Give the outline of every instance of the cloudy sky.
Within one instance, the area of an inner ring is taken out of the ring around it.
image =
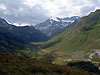
[[[37,23],[41,22],[52,16],[53,17],[60,17],[75,16],[81,16],[81,17],[89,14],[90,12],[95,11],[95,10],[100,8],[100,0],[0,0],[0,17],[4,18],[9,22],[16,25],[20,24],[21,25],[33,24],[33,25]]]

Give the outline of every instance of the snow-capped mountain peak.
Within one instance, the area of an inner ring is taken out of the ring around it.
[[[67,17],[63,18],[55,17],[51,17],[45,21],[41,23],[36,25],[35,28],[38,29],[49,36],[53,36],[52,35],[54,36],[55,34],[60,32],[61,31],[62,31],[68,27],[73,23],[81,17],[76,16],[72,16],[74,17]]]
[[[60,20],[59,21],[57,17],[50,17],[50,20],[57,21],[59,22]]]

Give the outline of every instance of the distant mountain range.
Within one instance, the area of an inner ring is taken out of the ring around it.
[[[40,31],[36,29],[32,26],[17,27],[13,25],[7,23],[6,20],[5,20],[1,18],[0,19],[0,50],[2,50],[6,52],[7,52],[7,50],[11,52],[12,52],[16,49],[20,49],[24,47],[24,43],[25,44],[32,42],[37,42],[44,41],[48,40],[48,36],[47,36]]]
[[[48,36],[52,37],[62,32],[66,29],[74,24],[75,24],[76,21],[80,19],[80,17],[78,16],[73,16],[73,17],[59,18],[60,17],[52,18],[52,17],[43,22],[36,25],[35,28],[41,31]]]
[[[46,21],[36,25],[35,27],[33,26],[28,26],[18,27],[8,23],[5,19],[0,18],[0,50],[6,52],[10,52],[8,51],[13,52],[14,52],[14,50],[18,49],[18,50],[23,48],[26,46],[24,45],[32,42],[42,42],[46,41],[52,37],[62,32],[66,29],[71,26],[76,22],[77,22],[78,19],[79,21],[79,17],[77,16],[73,16],[75,17],[60,18],[56,17],[55,19],[53,18],[51,18],[47,20]]]

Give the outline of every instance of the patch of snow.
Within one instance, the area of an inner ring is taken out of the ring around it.
[[[79,17],[76,17],[76,19],[79,19]]]
[[[73,20],[61,20],[64,22],[73,23],[75,21]]]
[[[56,17],[51,17],[50,19],[55,21],[60,22]]]

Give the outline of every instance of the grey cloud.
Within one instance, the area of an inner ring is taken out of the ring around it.
[[[73,7],[77,6],[81,7],[80,10],[80,16],[84,16],[89,14],[90,12],[94,11],[98,8],[100,8],[100,0],[75,0],[75,2],[73,3]],[[74,0],[70,0],[72,3]]]
[[[28,6],[24,4],[24,1],[26,0],[0,0],[0,4],[2,4],[8,9],[4,10],[5,9],[0,9],[0,17],[4,18],[11,22],[20,23],[20,24],[23,23],[35,24],[45,20],[48,18],[47,14],[48,15],[50,11],[51,10],[47,10],[42,7],[41,4],[36,4],[35,6],[31,7]],[[72,7],[78,6],[80,7],[80,11],[77,13],[74,14],[76,15],[83,16],[88,14],[92,11],[94,11],[97,7],[100,8],[100,0],[70,0],[71,2],[72,3],[73,3]],[[73,12],[77,12],[76,11],[70,8],[69,9],[71,10],[68,10],[66,9],[68,5],[61,7],[60,10],[58,17],[60,15],[65,17],[71,14],[73,15]],[[86,4],[84,3],[88,2],[92,5]],[[53,15],[49,15],[49,17],[52,16]],[[56,13],[57,13],[56,9],[55,12]],[[50,1],[53,2],[53,0]]]
[[[36,5],[32,7],[26,6],[28,5],[22,4],[25,2],[22,0],[10,0],[12,1],[5,0],[4,2],[0,3],[1,4],[2,4],[8,9],[4,10],[0,9],[0,17],[6,18],[8,20],[19,23],[24,23],[35,24],[40,22],[48,18],[46,15],[47,11],[43,9],[41,5]]]
[[[100,8],[100,0],[91,0],[90,3],[92,4],[89,5],[88,3],[87,6],[83,6],[80,10],[80,15],[83,16],[90,14],[90,12],[92,12],[96,10],[96,8]]]
[[[87,15],[91,12],[95,10],[95,6],[85,6],[81,8],[80,11],[80,15],[83,16]]]

